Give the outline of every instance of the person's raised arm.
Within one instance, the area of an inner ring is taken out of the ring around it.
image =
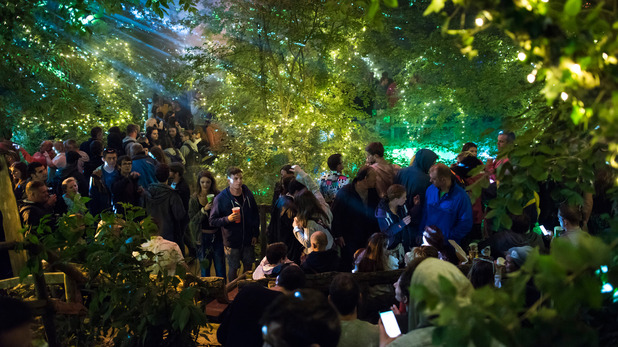
[[[329,226],[331,224],[333,217],[332,213],[328,204],[321,193],[318,185],[307,173],[303,171],[301,167],[297,165],[292,166],[292,170],[296,175],[296,180],[306,186],[308,190],[312,192],[320,204],[322,209],[325,213],[329,219],[328,222]]]

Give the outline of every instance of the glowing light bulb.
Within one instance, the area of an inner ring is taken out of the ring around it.
[[[476,18],[475,22],[477,26],[482,26],[484,25],[484,21],[483,18],[477,17],[479,18]]]
[[[566,92],[562,92],[561,94],[561,98],[564,102],[565,101],[567,100],[569,96],[568,95]]]
[[[520,61],[524,61],[526,58],[527,57],[525,53],[523,52],[519,52],[518,54],[518,58]]]
[[[535,75],[531,73],[531,75],[530,73],[527,77],[527,81],[530,83],[532,83],[536,80],[536,76]]]

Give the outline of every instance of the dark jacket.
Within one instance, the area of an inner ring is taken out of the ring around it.
[[[369,237],[374,233],[380,231],[375,212],[380,200],[376,189],[369,189],[368,196],[368,206],[365,206],[360,196],[355,189],[355,184],[351,183],[346,185],[339,190],[336,196],[331,209],[333,214],[332,229],[332,234],[333,238],[344,237],[345,242],[354,246],[360,248],[365,246]]]
[[[326,272],[337,271],[339,266],[340,259],[337,253],[334,249],[323,251],[315,251],[308,254],[301,266],[304,272],[308,274],[313,274]]]
[[[111,191],[108,189],[103,181],[103,179],[96,175],[92,175],[90,181],[89,194],[90,200],[87,205],[89,210],[91,214],[96,215],[106,210],[111,209]],[[101,168],[102,172],[104,170]]]
[[[124,214],[124,211],[119,203],[128,203],[134,206],[140,206],[140,195],[138,191],[139,186],[137,178],[127,177],[121,176],[123,175],[118,175],[116,179],[112,184],[112,199],[115,212],[118,213]]]
[[[266,309],[278,296],[283,295],[281,292],[268,289],[258,284],[251,284],[242,288],[238,293],[234,300],[225,310],[221,315],[221,324],[217,331],[217,339],[223,346],[232,347],[262,346],[263,342],[262,331],[260,323],[260,319],[263,313]]]
[[[283,195],[276,200],[271,209],[271,218],[268,227],[268,243],[281,242],[285,243],[288,248],[287,258],[300,265],[300,261],[304,248],[298,241],[294,235],[293,230],[293,215],[291,219],[288,213],[288,209],[293,200],[291,197]]]
[[[242,192],[244,199],[241,207],[231,194],[229,187],[223,190],[220,194],[215,197],[212,210],[210,216],[210,224],[215,227],[221,227],[223,236],[224,246],[236,249],[251,245],[251,239],[259,236],[259,209],[253,195],[247,186],[243,185]],[[241,223],[230,222],[227,217],[232,213],[232,207],[240,207],[241,219]]]
[[[451,239],[458,243],[470,232],[473,223],[472,214],[472,207],[470,199],[465,190],[458,185],[453,180],[449,192],[440,197],[440,190],[433,184],[427,189],[422,221],[420,225],[421,230],[424,230],[425,226],[431,225],[435,225],[440,228],[446,240]]]
[[[156,179],[155,174],[156,161],[150,157],[144,154],[140,154],[133,157],[132,170],[139,173],[140,175],[138,182],[144,189],[148,188],[152,184],[157,183]]]
[[[95,141],[96,140],[91,137],[86,141],[80,144],[79,150],[84,152],[91,158],[92,158],[92,154],[90,150],[90,146],[93,141]]]
[[[40,223],[41,220],[44,216],[53,214],[53,209],[44,205],[44,204],[32,202],[33,201],[24,200],[19,210],[21,219],[24,226],[28,232],[36,229]],[[52,215],[52,218],[48,224],[52,228],[55,221]],[[63,198],[60,197],[59,200]]]
[[[63,194],[62,187],[62,182],[66,179],[70,177],[75,178],[78,184],[78,192],[83,196],[88,196],[89,183],[86,179],[84,175],[80,173],[76,162],[71,164],[68,164],[63,168],[57,171],[53,181],[53,186],[57,195],[60,196]]]
[[[159,235],[165,239],[177,243],[181,242],[182,232],[181,228],[183,220],[186,215],[186,211],[183,206],[182,201],[178,193],[171,187],[164,183],[154,183],[147,188],[150,196],[147,206],[148,213],[159,227]]]
[[[408,167],[401,169],[396,176],[394,180],[394,183],[403,185],[406,189],[407,195],[407,200],[406,204],[410,210],[413,206],[413,197],[420,194],[421,204],[423,203],[426,190],[430,185],[429,172],[430,167],[434,164],[438,157],[434,152],[428,149],[421,149],[416,152],[414,162]]]
[[[88,162],[84,163],[84,174],[85,178],[89,181],[93,171],[97,169],[99,167],[104,164],[104,162],[101,156],[92,156],[88,153],[90,157],[90,159]]]
[[[191,197],[190,189],[184,178],[181,178],[180,182],[177,183],[174,188],[178,193],[182,201],[184,207],[187,212],[189,208],[189,201]]]

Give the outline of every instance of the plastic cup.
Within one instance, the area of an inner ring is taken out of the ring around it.
[[[235,214],[241,215],[240,214],[240,207],[233,207],[232,209],[232,213]],[[239,218],[236,222],[236,223],[240,223],[240,219]]]
[[[215,194],[209,194],[208,193],[207,198],[208,203],[211,203],[213,201],[215,196],[213,195]]]

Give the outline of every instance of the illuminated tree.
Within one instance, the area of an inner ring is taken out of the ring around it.
[[[354,106],[355,88],[347,75],[358,76],[365,64],[354,50],[358,34],[362,33],[363,23],[359,18],[360,9],[351,5],[342,5],[334,1],[275,1],[265,0],[248,3],[244,1],[228,1],[192,20],[197,24],[206,23],[207,44],[192,56],[192,69],[206,75],[212,73],[221,82],[213,83],[205,78],[195,84],[198,89],[210,91],[201,93],[205,96],[204,103],[229,132],[229,145],[214,163],[216,172],[220,175],[228,165],[238,165],[244,168],[253,187],[269,187],[280,166],[288,162],[299,163],[312,172],[326,169],[325,161],[331,153],[342,153],[346,162],[351,165],[362,161],[364,144],[368,141],[371,129],[364,124],[365,115]]]
[[[151,10],[133,8],[131,2],[115,1],[81,2],[63,1],[57,2],[12,0],[0,6],[4,25],[0,29],[0,110],[5,116],[0,120],[2,129],[16,129],[18,140],[34,150],[42,138],[71,136],[78,139],[86,137],[91,126],[100,125],[106,127],[125,124],[136,121],[146,114],[143,100],[155,90],[162,91],[173,88],[173,82],[161,72],[173,69],[169,61],[174,48],[166,42],[168,47],[148,37],[152,36],[161,41],[157,31],[168,25],[158,16],[163,14],[162,9],[168,6],[166,1],[154,3]],[[182,0],[179,5],[183,8],[190,9],[191,2]],[[139,21],[147,23],[150,29],[144,29]]]

